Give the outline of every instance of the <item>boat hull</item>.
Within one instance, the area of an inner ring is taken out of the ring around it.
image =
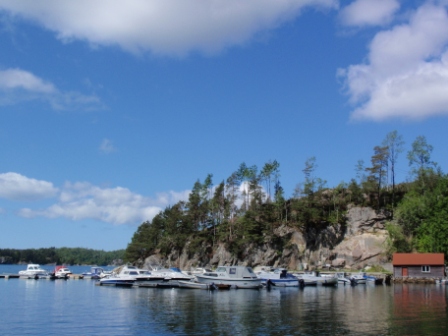
[[[196,277],[198,281],[198,282],[206,284],[213,284],[217,285],[220,284],[234,286],[238,286],[241,288],[249,286],[260,286],[262,281],[262,279],[256,278],[247,279],[243,278],[226,278],[212,277],[201,275],[197,275]]]

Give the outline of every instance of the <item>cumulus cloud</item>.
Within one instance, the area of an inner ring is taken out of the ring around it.
[[[399,9],[400,5],[397,0],[356,0],[341,10],[339,14],[341,23],[348,26],[367,26],[382,25],[392,21],[394,13]]]
[[[426,3],[417,9],[410,17],[409,22],[378,33],[371,42],[366,63],[362,64],[352,65],[345,69],[341,69],[337,72],[345,80],[345,87],[352,103],[356,106],[351,119],[369,119],[378,121],[393,117],[419,120],[433,115],[448,114],[448,15],[445,7],[431,3]]]
[[[307,6],[319,6],[327,8],[335,8],[338,0],[216,0],[212,1],[202,0],[130,0],[126,1],[116,0],[84,0],[70,1],[48,0],[32,1],[0,0],[0,8],[14,15],[31,20],[56,33],[58,38],[64,41],[83,40],[95,45],[117,45],[130,52],[150,51],[156,54],[181,55],[194,51],[209,53],[217,52],[228,46],[240,45],[259,32],[275,28],[284,22],[290,20],[299,15],[301,9]]]
[[[52,183],[46,181],[38,180],[26,177],[17,173],[9,172],[7,173],[0,174],[0,197],[11,200],[22,201],[38,200],[53,197],[57,194],[58,189],[54,187]]]
[[[189,192],[179,193],[172,192],[163,194],[163,196],[156,199],[152,199],[132,192],[129,189],[120,187],[112,188],[102,188],[83,182],[76,183],[66,183],[61,190],[59,197],[58,202],[43,210],[35,210],[28,208],[21,209],[19,214],[24,217],[30,218],[40,216],[51,218],[67,218],[73,220],[93,219],[117,225],[126,224],[139,224],[144,221],[150,220],[168,205],[173,204],[180,200],[184,197],[188,197]]]
[[[100,108],[102,104],[96,96],[87,96],[77,92],[63,92],[59,90],[51,83],[29,72],[22,69],[15,68],[13,69],[0,70],[0,105],[15,104],[22,101],[33,100],[41,100],[47,102],[56,110],[93,109]]]
[[[46,93],[52,93],[56,91],[53,84],[47,82],[26,71],[19,69],[9,69],[0,71],[0,89],[6,90],[17,89],[22,89],[33,92]]]

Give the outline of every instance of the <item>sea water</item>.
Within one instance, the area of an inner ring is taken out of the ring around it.
[[[95,285],[95,279],[69,280],[0,279],[0,335],[283,335],[447,335],[447,305],[448,297],[445,285],[396,284],[375,286],[371,284],[352,286],[291,288],[279,288],[255,290],[237,289],[213,291],[189,289],[125,288]],[[0,266],[0,273],[16,273],[25,266]],[[89,267],[70,267],[74,273],[88,271]]]

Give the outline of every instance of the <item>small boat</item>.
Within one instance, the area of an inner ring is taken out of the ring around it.
[[[256,273],[258,277],[262,279],[262,284],[267,286],[267,281],[270,280],[268,284],[279,287],[299,287],[299,279],[295,276],[287,272],[287,270],[283,268],[278,268],[271,271],[266,271],[262,270]]]
[[[99,285],[119,286],[124,287],[132,287],[134,284],[135,280],[134,278],[129,276],[110,275],[102,278],[98,281]]]
[[[310,273],[296,274],[295,274],[299,280],[303,280],[303,285],[307,286],[312,285],[332,286],[336,286],[338,283],[338,278],[334,276],[321,276],[319,273],[315,272],[308,272]]]
[[[169,281],[173,283],[177,283],[179,281],[187,281],[194,280],[194,276],[183,273],[180,269],[175,267],[167,268],[161,268],[154,266],[153,265],[149,271],[150,272],[152,276],[160,278],[164,280],[164,282],[165,282]]]
[[[44,278],[49,277],[49,272],[41,268],[39,264],[28,264],[26,270],[19,271],[19,276],[23,278],[35,278],[33,279]]]
[[[376,285],[382,285],[384,281],[384,279],[382,278],[369,275],[368,276],[365,272],[364,275],[365,280],[366,278],[366,282],[375,284]]]
[[[208,272],[201,274],[196,275],[197,281],[201,283],[214,284],[219,287],[219,285],[240,286],[242,287],[252,285],[261,285],[262,279],[257,276],[250,267],[242,266],[220,266],[213,272]]]
[[[364,277],[364,273],[360,272],[356,274],[352,274],[349,278],[350,280],[354,280],[356,283],[357,284],[366,284],[366,278]]]
[[[346,277],[344,272],[335,273],[338,280],[338,282],[344,285],[351,285],[352,283],[352,281],[348,278]]]
[[[56,266],[54,271],[52,274],[52,279],[68,279],[72,273],[66,266]]]
[[[214,284],[209,284],[201,283],[193,281],[178,281],[178,286],[179,288],[198,289],[216,289],[214,286]]]
[[[91,267],[90,271],[82,273],[82,274],[85,278],[98,279],[99,279],[105,276],[104,269],[100,267],[94,266],[95,267]]]
[[[122,267],[119,273],[117,274],[120,276],[128,276],[134,278],[137,283],[146,282],[144,283],[148,282],[157,283],[165,281],[165,277],[161,275],[156,275],[152,274],[149,270],[141,269],[134,266],[127,265],[123,267]]]

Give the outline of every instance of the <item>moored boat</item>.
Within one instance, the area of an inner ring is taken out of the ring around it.
[[[312,285],[332,286],[336,286],[338,284],[338,280],[339,279],[334,276],[322,276],[315,272],[308,272],[310,273],[297,274],[293,274],[300,280],[298,281],[303,280],[303,285],[307,286]]]
[[[68,268],[65,266],[56,266],[53,274],[53,278],[56,279],[68,279],[72,273],[69,268]]]
[[[250,285],[257,286],[261,285],[262,279],[257,276],[250,267],[242,266],[220,266],[213,272],[207,272],[196,276],[198,282],[210,284],[221,285],[239,286],[242,288]]]
[[[99,285],[119,286],[126,287],[132,287],[134,284],[135,280],[134,278],[129,276],[109,275],[98,280]]]
[[[364,275],[364,273],[360,272],[358,273],[352,274],[349,278],[350,280],[354,280],[356,283],[357,284],[366,284],[366,279]]]
[[[104,269],[101,267],[94,266],[92,267],[91,267],[90,271],[82,273],[82,274],[85,278],[98,279],[99,279],[105,276]]]
[[[366,282],[371,283],[377,285],[382,285],[384,281],[384,279],[383,278],[370,275],[368,275],[365,273],[364,272],[364,277],[366,280]]]
[[[209,284],[196,282],[194,281],[185,281],[179,280],[178,283],[179,288],[196,289],[215,289],[214,284]]]
[[[293,275],[287,272],[287,270],[283,268],[278,268],[271,271],[267,271],[263,270],[256,272],[256,274],[262,281],[262,285],[267,285],[267,281],[270,280],[269,284],[274,286],[281,287],[299,287],[299,279]]]
[[[44,278],[49,277],[49,272],[41,268],[39,264],[28,264],[26,270],[19,271],[19,276],[23,278],[36,278],[34,279],[40,278]]]

